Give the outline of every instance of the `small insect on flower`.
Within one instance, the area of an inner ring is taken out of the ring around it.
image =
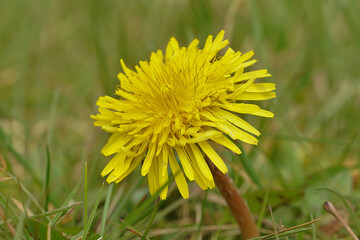
[[[273,118],[273,113],[262,109],[254,104],[244,103],[240,101],[267,100],[275,97],[275,83],[255,83],[255,80],[271,76],[266,69],[244,72],[245,68],[254,64],[257,60],[252,60],[253,50],[244,54],[228,48],[223,56],[217,56],[218,52],[228,45],[228,41],[223,39],[225,31],[220,31],[213,41],[212,35],[208,37],[203,48],[199,48],[197,39],[193,40],[188,47],[180,47],[176,39],[172,37],[167,45],[165,56],[161,50],[151,54],[150,61],[140,61],[135,71],[128,68],[122,59],[120,62],[124,72],[118,74],[120,83],[115,93],[118,97],[103,96],[98,99],[99,114],[90,116],[95,120],[94,125],[99,126],[104,130],[111,133],[108,143],[103,147],[102,152],[105,156],[114,155],[102,172],[102,176],[108,175],[107,182],[120,182],[142,162],[141,174],[148,177],[149,190],[152,195],[161,189],[160,196],[163,200],[167,197],[168,167],[172,172],[180,193],[185,198],[190,197],[186,178],[191,181],[195,180],[202,189],[212,188],[215,186],[212,174],[205,160],[204,156],[208,157],[221,172],[227,172],[227,167],[221,158],[209,143],[213,142],[222,145],[237,154],[241,153],[239,149],[227,136],[251,144],[257,144],[260,132],[236,114],[250,114],[264,117]]]

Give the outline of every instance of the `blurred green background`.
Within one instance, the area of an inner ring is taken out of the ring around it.
[[[170,37],[175,36],[183,47],[194,38],[198,38],[202,47],[208,34],[215,35],[223,28],[232,48],[244,52],[254,50],[258,62],[251,69],[267,68],[273,77],[269,80],[277,84],[277,98],[262,105],[275,113],[275,119],[246,118],[262,132],[260,143],[257,147],[244,146],[246,154],[239,159],[227,160],[233,178],[247,198],[255,215],[259,217],[264,209],[264,220],[270,221],[267,204],[273,207],[276,222],[287,227],[308,221],[311,214],[322,219],[318,225],[318,236],[323,239],[347,235],[343,229],[326,237],[326,231],[320,231],[328,224],[325,220],[328,216],[322,209],[322,204],[328,200],[334,201],[356,230],[356,222],[350,215],[358,216],[359,185],[360,73],[360,0],[335,0],[331,1],[241,0],[212,1],[202,0],[121,0],[80,0],[76,1],[40,0],[35,1],[15,0],[0,0],[0,155],[7,162],[7,171],[17,176],[42,205],[45,200],[44,188],[46,181],[46,145],[50,155],[49,202],[54,208],[60,207],[84,173],[84,161],[88,163],[89,208],[94,203],[102,183],[101,170],[109,159],[100,155],[100,149],[106,142],[108,135],[93,126],[90,115],[97,112],[96,101],[98,97],[106,94],[113,96],[118,81],[116,75],[122,70],[118,61],[122,58],[131,69],[140,60],[148,59],[152,51],[165,48]],[[170,231],[158,235],[155,239],[207,239],[236,239],[238,233],[235,227],[220,232],[221,224],[235,223],[223,205],[216,190],[207,191],[205,195],[192,183],[189,201],[180,199],[176,189],[170,193],[169,200],[162,202],[154,228],[185,230],[184,226],[196,227],[199,231],[184,233],[179,238]],[[114,186],[114,210],[110,220],[115,223],[139,206],[140,199],[148,192],[146,179],[138,183],[140,172],[138,168],[121,183]],[[0,181],[1,207],[12,197],[19,199],[19,191],[14,181]],[[63,228],[77,228],[81,230],[83,213],[80,206]],[[349,201],[352,211],[348,211],[338,197],[326,190],[314,190],[319,187],[329,187]],[[123,232],[113,225],[106,228],[116,240]],[[214,231],[201,231],[203,225],[220,225]],[[80,202],[84,195],[82,186],[73,199]],[[263,232],[272,231],[272,226],[262,223]],[[95,223],[90,232],[96,233],[98,228]],[[303,233],[300,237],[309,238],[312,233]],[[101,207],[95,218],[101,219]],[[145,211],[144,220],[148,219],[150,212]],[[6,232],[6,227],[2,224],[0,230]],[[143,229],[141,222],[137,222],[139,229]]]

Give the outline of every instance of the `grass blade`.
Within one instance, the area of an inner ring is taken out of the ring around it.
[[[77,184],[73,190],[69,195],[65,201],[62,207],[65,207],[70,201],[74,196],[76,192],[77,192],[80,186],[81,182],[81,180],[79,180]],[[63,212],[60,212],[51,220],[50,225],[51,227],[55,225],[60,217],[62,213]]]
[[[265,214],[265,210],[268,203],[269,195],[269,189],[267,189],[265,193],[264,199],[262,204],[261,207],[257,223],[257,228],[260,229],[261,224]]]
[[[315,223],[314,221],[311,225],[312,229],[312,236],[313,240],[316,240],[316,228]],[[311,216],[309,217],[311,217],[311,221],[315,220],[314,219],[312,214],[311,212]]]
[[[26,217],[27,213],[26,215],[26,210],[30,202],[30,199],[28,199],[26,203],[26,206],[25,206],[23,211],[22,212],[17,225],[16,232],[14,239],[15,240],[21,239],[22,235],[22,231],[24,230],[24,224]]]
[[[136,207],[133,211],[129,213],[125,220],[130,225],[132,225],[140,219],[144,217],[140,216],[141,215],[143,215],[147,213],[147,208],[151,205],[153,201],[155,201],[164,187],[165,187],[174,180],[174,176],[171,176],[165,184],[152,196],[151,196],[144,201],[142,201],[140,205]]]
[[[197,223],[198,225],[198,229],[196,235],[196,239],[199,239],[199,236],[201,236],[201,229],[204,216],[204,210],[207,200],[208,191],[205,191],[201,205],[201,210],[199,222]]]
[[[88,206],[88,195],[87,191],[88,187],[87,182],[87,162],[85,162],[84,173],[84,228],[87,224],[87,220]]]
[[[44,196],[45,194],[44,210],[47,211],[48,209],[49,195],[49,191],[50,173],[50,158],[49,147],[50,146],[46,145],[46,168],[45,179]]]
[[[88,233],[91,226],[93,220],[95,216],[96,211],[100,201],[102,194],[104,186],[104,182],[103,181],[101,188],[101,189],[96,201],[89,218],[85,227],[84,230],[83,234],[82,239],[86,239],[86,237]]]
[[[318,218],[302,224],[291,227],[288,228],[268,235],[254,238],[249,239],[252,240],[257,240],[270,239],[279,237],[283,237],[302,232],[307,231],[312,229],[312,227],[303,227],[311,224],[312,225],[321,219]],[[274,223],[275,225],[275,222]]]
[[[105,204],[104,208],[101,222],[100,235],[102,237],[104,237],[105,227],[107,219],[107,214],[109,209],[110,201],[112,193],[113,187],[114,187],[114,183],[111,183],[109,186],[105,202]]]
[[[155,217],[158,207],[160,199],[159,196],[156,200],[152,214],[146,229],[141,239],[141,240],[145,240],[147,235],[149,232],[153,222],[155,218]]]
[[[237,147],[238,146],[241,151],[241,154],[239,154],[236,156],[234,157],[240,160],[247,173],[254,183],[260,188],[262,188],[262,186],[259,175],[256,172],[253,167],[252,161],[248,158],[248,156],[245,152],[241,144],[238,142],[231,139]]]
[[[279,240],[279,237],[277,229],[275,220],[273,214],[271,206],[269,204],[269,209],[270,213],[273,226],[275,239],[278,240]]]
[[[296,229],[288,230],[284,232],[279,233],[275,235],[275,234],[264,236],[266,237],[262,237],[252,238],[248,240],[264,240],[274,239],[279,239],[279,237],[284,237],[300,233],[308,231],[312,229],[311,227],[306,227],[308,228],[300,228]]]
[[[28,220],[27,210],[29,205],[31,201],[29,197],[25,204],[24,202],[21,185],[20,181],[17,177],[17,183],[19,188],[20,200],[21,198],[21,203],[23,207],[20,219],[18,223],[14,240],[20,239],[21,235],[22,235],[21,232],[25,233],[26,231],[24,228],[24,222]],[[32,231],[32,228],[29,229]],[[25,236],[23,235],[23,237],[27,237]]]
[[[21,187],[21,189],[33,202],[41,211],[45,211],[44,210],[41,205],[31,193],[19,180],[19,183]],[[11,178],[17,183],[18,183],[18,179],[13,175],[10,173],[8,173]]]
[[[5,146],[7,149],[14,157],[18,162],[18,163],[24,167],[24,169],[28,171],[31,175],[34,181],[40,186],[42,185],[42,182],[39,177],[35,172],[32,165],[29,163],[31,162],[26,159],[16,150],[15,149],[12,144],[11,137],[8,135],[6,133],[0,125],[0,136],[2,141],[7,144]],[[11,169],[10,167],[9,165],[9,169]]]
[[[110,222],[110,224],[111,224],[118,227],[124,228],[131,233],[139,237],[140,239],[141,237],[142,239],[143,235],[139,230],[132,226],[127,224],[123,219],[120,219],[121,224],[118,224]],[[118,240],[123,240],[133,237],[130,235],[122,237]],[[148,240],[150,239],[146,237],[145,239]]]
[[[29,217],[30,219],[34,219],[48,216],[52,215],[56,213],[60,213],[69,209],[73,208],[82,203],[81,201],[80,201],[65,207],[63,207],[49,211],[34,215]]]

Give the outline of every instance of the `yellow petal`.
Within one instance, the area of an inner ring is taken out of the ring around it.
[[[249,79],[253,78],[257,79],[262,78],[269,77],[272,75],[267,72],[267,69],[262,69],[260,70],[252,71],[241,74],[235,81],[236,82],[240,82]]]
[[[117,75],[120,83],[121,88],[128,92],[132,92],[136,91],[136,88],[126,75],[122,73],[120,73]]]
[[[264,100],[268,100],[276,97],[276,96],[275,92],[256,93],[251,92],[243,92],[243,93],[235,97],[236,100],[246,100],[244,101],[251,100],[259,101]]]
[[[166,59],[170,59],[173,55],[175,51],[178,51],[179,47],[179,45],[177,41],[174,37],[172,37],[169,42],[166,49],[165,55]]]
[[[202,189],[204,189],[213,188],[215,185],[212,175],[208,166],[207,165],[207,164],[203,158],[203,163],[205,163],[206,165],[206,169],[208,169],[210,173],[209,177],[206,177],[204,172],[204,167],[200,167],[200,166],[196,161],[192,164],[194,164],[194,178],[195,180]],[[187,146],[187,150],[191,157],[194,158],[195,158],[194,154],[192,151],[190,146],[188,144]],[[200,152],[199,148],[198,151]]]
[[[220,129],[230,136],[233,140],[238,139],[244,142],[255,145],[258,143],[258,140],[253,136],[238,128],[231,124],[227,122],[225,123],[218,123],[217,126]]]
[[[222,108],[233,112],[246,114],[249,113],[255,112],[259,110],[260,108],[260,107],[254,104],[236,103],[231,103],[225,102],[219,105]]]
[[[191,127],[186,130],[184,134],[185,135],[192,135],[198,132],[200,132],[198,131],[202,128],[198,126],[199,127]]]
[[[207,38],[207,39],[203,48],[203,52],[209,51],[211,47],[212,43],[213,36],[211,35],[210,34]]]
[[[187,154],[183,148],[182,146],[176,145],[175,147],[176,153],[177,151],[178,156],[183,168],[186,175],[190,181],[194,180],[194,175],[193,168],[190,162],[189,158]]]
[[[241,154],[241,152],[239,148],[230,140],[225,136],[223,135],[219,137],[217,137],[211,138],[211,140],[229,149],[237,154]]]
[[[199,45],[199,40],[198,39],[194,39],[188,46],[188,50],[194,49],[197,48],[198,43]]]
[[[167,141],[170,129],[170,127],[165,127],[167,128],[164,128],[162,133],[160,133],[159,141],[159,145],[162,145]]]
[[[201,148],[204,152],[214,164],[220,171],[224,173],[228,171],[226,166],[222,159],[220,157],[210,145],[205,141],[197,143]]]
[[[151,196],[152,195],[154,195],[159,188],[158,176],[157,176],[155,172],[157,163],[157,162],[154,158],[154,160],[149,170],[148,175],[148,183]]]
[[[110,173],[106,180],[109,184],[110,183],[116,181],[116,180],[118,177],[117,175],[116,177],[116,172],[114,171]]]
[[[102,126],[102,129],[105,131],[110,133],[114,133],[119,132],[119,128],[117,127],[106,126]],[[111,155],[110,153],[109,155]]]
[[[122,156],[123,158],[125,157],[121,154],[119,153],[115,155],[105,167],[102,171],[101,174],[102,178],[103,177],[111,172],[115,167],[118,163],[120,160],[120,162],[123,161]]]
[[[208,189],[207,188],[206,180],[205,180],[206,178],[200,174],[198,169],[195,169],[194,174],[195,180],[196,182],[199,186],[201,188],[204,190]]]
[[[141,155],[140,155],[132,160],[132,161],[129,168],[120,176],[115,180],[115,183],[119,183],[121,181],[131,172],[138,166],[143,159],[144,158],[144,154],[143,154]],[[109,182],[108,179],[107,182]]]
[[[209,188],[211,188],[210,189],[215,187],[215,184],[213,179],[210,180],[206,178],[200,170],[200,169],[197,168],[195,172],[195,180],[202,189],[205,190]]]
[[[187,140],[187,143],[195,143],[199,142],[204,141],[217,136],[221,136],[222,134],[221,132],[214,130],[207,130],[209,131],[201,132],[200,132],[193,134],[191,139]]]
[[[120,151],[120,147],[124,145],[132,139],[132,136],[128,135],[120,134],[113,133],[115,134],[112,134],[108,141],[108,143],[102,148],[101,152],[106,156],[108,156]]]
[[[235,52],[230,46],[226,51],[223,57],[224,58],[229,56],[233,56],[235,53]],[[242,54],[240,52],[237,53]]]
[[[122,152],[124,154],[128,156],[134,157],[138,155],[137,153],[132,151],[128,148],[121,146],[119,148]]]
[[[137,102],[137,99],[134,94],[130,93],[127,92],[119,88],[120,89],[117,89],[115,93],[116,93],[116,95],[123,97],[125,99],[130,101]]]
[[[272,91],[276,89],[275,84],[271,83],[255,83],[250,86],[249,87],[246,91],[247,92],[268,92]]]
[[[252,78],[248,80],[245,84],[241,84],[237,87],[235,91],[227,96],[228,99],[238,99],[239,96],[243,95],[245,90],[252,84],[254,83],[255,79],[256,78]]]
[[[272,118],[274,117],[274,113],[271,112],[266,110],[260,109],[256,112],[250,113],[253,115],[259,116],[263,117]]]
[[[160,161],[160,165],[162,169],[161,174],[161,176],[167,175],[167,169],[169,156],[168,149],[167,147],[163,147],[162,150],[160,157],[159,156]]]
[[[159,183],[159,187],[162,188],[160,195],[161,199],[166,199],[168,187],[168,178],[167,165],[168,159],[165,160],[165,159],[158,158],[159,162],[159,169],[158,173]],[[164,149],[166,149],[165,147]]]
[[[222,109],[225,109],[234,112],[244,114],[248,114],[265,117],[271,118],[275,115],[269,111],[264,110],[262,109],[258,106],[254,104],[236,103],[231,103],[225,102],[219,105]]]
[[[116,175],[119,177],[120,176],[125,172],[127,171],[133,159],[132,157],[126,157],[125,155],[123,162],[118,162],[118,163],[115,168],[114,171],[116,171]]]
[[[252,60],[250,60],[243,63],[236,67],[235,70],[238,70],[239,68],[242,69],[240,68],[245,68],[250,66],[256,63],[258,61],[254,59]],[[269,76],[271,76],[270,74]]]
[[[120,62],[123,69],[123,70],[127,76],[129,76],[133,75],[134,72],[128,68],[127,67],[124,61],[123,60],[122,58],[120,61]]]
[[[237,116],[227,111],[220,109],[216,112],[218,114],[225,119],[236,126],[245,130],[257,136],[261,135],[260,134],[260,132],[244,120]]]
[[[189,198],[189,191],[187,183],[183,173],[180,168],[177,162],[173,152],[172,149],[168,149],[169,151],[169,159],[170,167],[172,171],[175,178],[175,181],[181,194],[185,199]]]
[[[252,64],[257,61],[255,60],[251,60],[247,62],[246,61],[250,59],[254,54],[255,53],[251,50],[252,51],[247,52],[236,57],[236,60],[232,62],[232,66],[235,66],[230,70],[235,71],[237,71],[242,68],[246,67],[248,64],[249,66],[248,62],[251,62]]]
[[[123,168],[124,164],[124,163],[126,156],[122,154],[118,154],[116,155],[117,159],[116,164],[114,167],[114,169],[108,177],[107,180],[108,182],[112,182],[114,181],[125,172],[128,168],[128,165],[125,170],[125,168]]]
[[[206,178],[210,180],[213,180],[213,177],[211,172],[201,152],[197,146],[195,145],[197,144],[190,144],[187,146],[190,146],[190,149],[187,148],[188,152],[190,152],[193,154],[197,164],[199,167],[199,168]]]
[[[156,144],[150,143],[149,145],[149,149],[143,164],[141,171],[142,175],[145,176],[149,171],[151,165],[153,161],[153,158],[155,154],[156,148]]]
[[[225,31],[223,30],[221,30],[215,38],[213,44],[214,45],[219,45],[222,41],[224,37]]]

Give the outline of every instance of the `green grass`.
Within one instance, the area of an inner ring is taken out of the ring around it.
[[[359,168],[360,152],[360,89],[360,24],[358,17],[360,2],[355,0],[314,1],[310,0],[295,1],[275,0],[228,1],[202,0],[169,1],[165,0],[105,1],[46,1],[13,0],[0,2],[0,156],[5,160],[8,173],[0,172],[0,178],[12,176],[10,180],[0,181],[0,235],[5,239],[50,239],[63,239],[86,235],[88,239],[98,239],[100,235],[105,239],[139,239],[147,231],[147,239],[239,239],[240,233],[216,189],[204,193],[194,184],[190,183],[190,199],[184,201],[172,183],[167,200],[155,205],[157,196],[149,197],[146,177],[142,179],[139,167],[118,185],[102,185],[101,170],[109,159],[100,154],[100,149],[106,142],[108,135],[92,125],[89,115],[97,112],[96,101],[98,97],[107,94],[113,96],[118,81],[116,76],[121,70],[119,59],[123,58],[129,67],[149,57],[152,50],[164,49],[170,37],[175,36],[183,46],[196,37],[203,44],[207,35],[216,34],[224,28],[233,49],[244,52],[254,49],[258,62],[252,69],[267,68],[273,76],[270,80],[277,84],[277,98],[262,105],[276,114],[274,120],[246,117],[262,133],[258,147],[242,145],[245,154],[236,159],[226,152],[222,155],[226,160],[231,175],[257,218],[263,235],[271,234],[277,226],[276,239],[316,239],[331,239],[350,238],[345,229],[330,228],[333,217],[322,209],[324,201],[332,201],[358,236],[360,188]],[[281,234],[282,230],[318,218],[317,222]],[[87,162],[86,178],[84,180],[85,162]],[[270,214],[268,206],[273,210],[273,221]]]

